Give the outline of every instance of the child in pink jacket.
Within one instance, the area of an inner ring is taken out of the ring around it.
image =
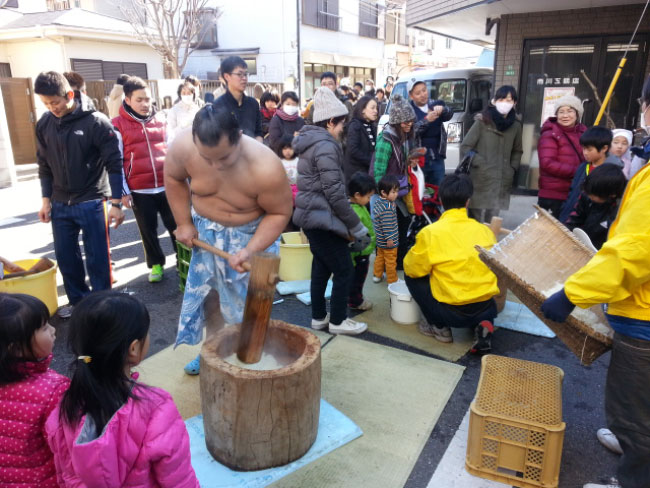
[[[69,390],[65,394],[60,406],[49,417],[46,424],[47,439],[53,453],[59,484],[63,487],[109,488],[123,486],[143,488],[155,487],[198,488],[199,484],[191,464],[188,432],[170,395],[163,390],[138,383],[136,375],[130,375],[130,369],[140,363],[147,353],[149,342],[149,315],[145,306],[132,296],[115,292],[99,292],[87,296],[76,306],[71,318],[69,338],[72,351],[77,358]]]
[[[38,299],[28,295],[0,293],[0,486],[13,486],[23,488],[58,488],[52,453],[47,445],[44,430],[45,420],[58,404],[68,384],[68,379],[49,368],[55,337],[55,329],[48,323],[49,313],[44,303]]]

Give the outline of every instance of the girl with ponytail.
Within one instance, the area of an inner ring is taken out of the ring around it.
[[[199,485],[190,462],[189,439],[184,423],[170,395],[163,390],[137,383],[137,375],[130,372],[146,355],[149,345],[149,315],[145,306],[133,296],[115,292],[101,292],[88,295],[76,306],[71,318],[69,336],[70,347],[75,357],[72,380],[59,408],[51,414],[46,424],[47,440],[53,452],[60,486],[83,486],[104,487],[123,486],[195,488]]]

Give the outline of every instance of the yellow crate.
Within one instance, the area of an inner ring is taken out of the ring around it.
[[[476,396],[470,407],[470,422],[466,460],[466,470],[473,475],[523,488],[535,488],[539,487],[556,488],[558,483],[565,424],[562,420],[561,390],[564,373],[559,367],[493,355],[483,356],[481,373]]]

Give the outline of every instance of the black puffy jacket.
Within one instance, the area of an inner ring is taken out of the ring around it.
[[[81,94],[81,98],[75,99],[77,105],[74,111],[59,119],[49,111],[40,118],[36,126],[37,146],[37,156],[43,196],[53,200],[71,204],[108,197],[119,199],[122,195],[121,181],[122,169],[122,159],[117,138],[110,121],[103,113],[96,111],[86,96]],[[109,175],[112,183],[109,188]]]

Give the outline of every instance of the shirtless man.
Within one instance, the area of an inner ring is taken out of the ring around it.
[[[168,200],[177,224],[176,239],[191,248],[193,238],[198,238],[233,255],[227,262],[201,249],[194,249],[190,265],[180,317],[176,345],[200,343],[203,323],[207,324],[207,338],[225,325],[238,323],[242,321],[248,278],[241,265],[256,252],[263,251],[278,252],[277,240],[289,220],[292,210],[291,190],[282,164],[272,151],[250,137],[243,135],[234,116],[228,111],[215,109],[212,105],[206,105],[197,113],[192,129],[180,133],[168,151],[165,163],[165,182]],[[198,357],[185,367],[187,374],[199,374]]]

